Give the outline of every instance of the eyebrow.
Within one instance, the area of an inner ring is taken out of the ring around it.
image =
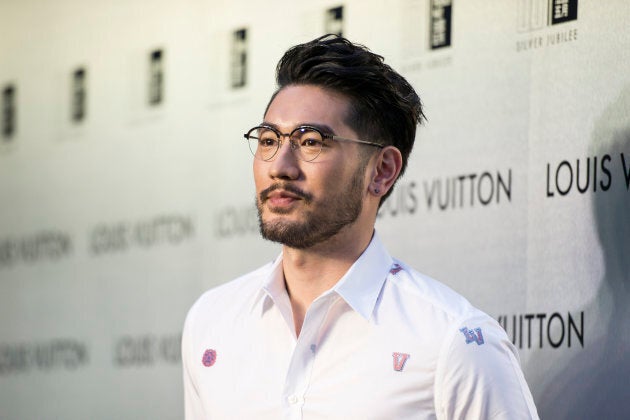
[[[306,122],[301,122],[296,125],[293,129],[303,126],[310,126],[319,129],[323,133],[332,135],[336,135],[333,129],[329,126],[325,124]],[[279,131],[281,131],[277,125],[268,121],[264,121],[260,124],[271,127]]]

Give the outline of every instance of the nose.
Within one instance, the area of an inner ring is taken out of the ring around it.
[[[300,174],[300,169],[297,158],[294,152],[296,151],[296,145],[291,140],[288,134],[282,134],[283,141],[280,144],[277,152],[270,164],[269,173],[270,177],[276,179],[283,179],[294,180],[299,178]]]

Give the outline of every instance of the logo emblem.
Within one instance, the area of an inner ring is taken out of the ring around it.
[[[202,364],[207,367],[213,366],[216,361],[216,359],[217,355],[215,350],[213,349],[207,349],[204,353],[202,359]]]
[[[485,344],[484,343],[484,339],[483,337],[481,328],[476,328],[473,330],[466,328],[468,327],[464,327],[459,330],[459,331],[463,333],[466,339],[466,344],[469,344],[475,342],[479,345]]]
[[[406,363],[410,356],[409,354],[403,353],[394,352],[392,355],[393,357],[393,369],[400,372],[402,371]]]
[[[391,268],[389,273],[395,275],[396,274],[402,270],[402,268],[399,264],[395,263]]]

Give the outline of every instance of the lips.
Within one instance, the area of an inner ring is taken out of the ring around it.
[[[301,199],[299,196],[287,191],[281,190],[279,191],[275,191],[271,193],[267,196],[267,200],[273,203],[278,202],[290,202]]]
[[[296,202],[302,200],[308,203],[311,199],[311,195],[291,185],[284,185],[274,184],[260,193],[260,199],[261,203],[267,202],[270,207],[280,209],[289,207]]]

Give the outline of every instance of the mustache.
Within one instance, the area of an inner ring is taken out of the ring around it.
[[[290,184],[284,183],[274,183],[269,187],[262,191],[259,195],[261,203],[267,200],[270,193],[277,190],[283,190],[291,193],[297,196],[302,199],[307,203],[311,202],[314,196]]]

